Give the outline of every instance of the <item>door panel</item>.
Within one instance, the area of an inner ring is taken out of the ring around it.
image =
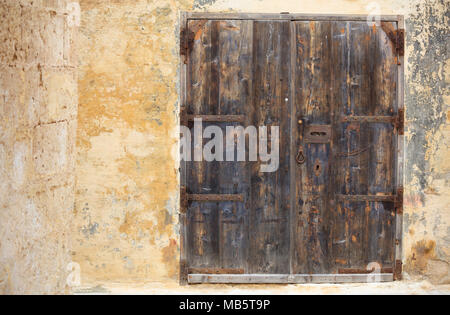
[[[279,126],[282,131],[280,141],[281,154],[280,171],[273,173],[260,173],[260,162],[187,162],[187,186],[189,194],[244,194],[245,202],[197,202],[190,205],[187,212],[188,224],[188,265],[193,268],[243,268],[246,273],[289,273],[289,146],[290,136],[288,99],[289,95],[289,22],[217,21],[190,21],[189,26],[195,37],[188,65],[188,115],[245,115],[245,126]],[[240,124],[220,123],[215,122],[211,125],[220,126],[225,136],[227,126],[236,126]],[[209,123],[203,123],[205,129]]]
[[[395,216],[393,202],[355,202],[345,201],[345,195],[394,195],[395,149],[393,124],[368,122],[364,118],[350,122],[343,122],[343,116],[373,116],[393,117],[396,95],[397,61],[387,36],[381,29],[370,27],[364,22],[296,22],[296,67],[295,82],[296,102],[294,108],[297,119],[302,124],[297,124],[294,138],[306,157],[304,164],[296,166],[295,176],[303,180],[297,181],[294,218],[296,229],[294,260],[294,273],[337,273],[341,269],[365,269],[370,262],[377,262],[383,267],[393,267],[394,222]],[[332,124],[332,137],[329,143],[309,143],[306,138],[309,125],[325,125]]]
[[[262,22],[254,21],[254,57],[253,61],[254,69],[254,111],[251,122],[254,127],[265,126],[269,129],[273,126],[280,126],[280,166],[278,172],[268,173],[260,173],[260,162],[254,164],[252,168],[251,189],[251,215],[250,226],[251,234],[250,255],[251,259],[249,273],[289,273],[289,161],[290,124],[289,115],[289,97],[290,25],[287,21]]]
[[[215,200],[211,202],[198,201],[190,202],[187,212],[187,257],[189,268],[246,268],[248,253],[248,208],[250,168],[245,162],[219,162],[193,161],[186,163],[187,172],[186,185],[189,194],[244,194],[246,202]],[[188,64],[188,70],[187,115],[248,115],[252,108],[245,105],[251,103],[252,47],[252,23],[248,21],[218,21],[198,20],[189,22],[189,30],[195,35]],[[219,126],[225,136],[227,126],[237,125],[237,123],[211,122],[203,122],[203,130],[210,126]],[[196,144],[192,140],[192,153]],[[191,120],[188,125],[192,128],[193,124]],[[210,139],[204,139],[204,145]]]
[[[340,33],[339,23],[329,22],[295,22],[295,39],[296,45],[295,56],[295,78],[294,82],[295,100],[293,109],[296,120],[293,138],[296,147],[301,148],[305,159],[303,164],[295,164],[294,171],[297,179],[296,186],[293,219],[295,227],[293,273],[302,274],[318,274],[329,273],[330,265],[329,247],[331,243],[330,234],[330,221],[331,217],[328,211],[330,207],[330,169],[331,143],[312,143],[306,140],[311,125],[331,126],[331,113],[333,102],[332,95],[334,84],[340,81],[334,81],[331,74],[336,62],[342,63],[341,59],[345,57],[339,50],[333,51],[332,40],[334,33]],[[332,54],[337,54],[337,58]]]
[[[370,27],[366,22],[330,21],[248,20],[188,20],[187,27],[192,36],[186,71],[186,109],[192,129],[194,117],[209,117],[202,127],[219,126],[226,142],[226,126],[280,127],[280,142],[268,146],[280,145],[280,165],[278,171],[271,173],[260,173],[261,161],[253,162],[187,162],[182,172],[189,196],[199,196],[189,202],[186,211],[186,257],[188,268],[219,273],[270,274],[337,274],[352,270],[365,270],[369,263],[376,262],[386,270],[394,268],[395,218],[395,171],[397,131],[393,124],[396,112],[398,57],[389,37],[380,27]],[[397,23],[390,23],[390,29],[397,29]],[[241,114],[243,119],[229,118]],[[227,194],[232,200],[224,198]]]

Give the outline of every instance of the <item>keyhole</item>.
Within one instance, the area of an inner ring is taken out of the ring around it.
[[[316,161],[314,168],[315,174],[318,178],[321,174],[322,169],[320,161]]]

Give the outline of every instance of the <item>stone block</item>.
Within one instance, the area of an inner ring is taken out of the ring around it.
[[[44,216],[46,221],[52,222],[47,232],[56,235],[62,232],[68,232],[68,226],[72,220],[74,204],[74,181],[65,181],[64,186],[54,187],[42,187],[46,189],[33,193],[33,198],[39,210]]]
[[[76,42],[78,32],[75,23],[76,23],[70,15],[66,20],[64,28],[64,64],[73,67],[78,67],[78,58]]]
[[[25,6],[22,10],[23,21],[22,26],[22,41],[21,45],[23,52],[24,50],[23,59],[25,64],[32,65],[43,64],[43,42],[41,36],[39,36],[42,25],[42,17],[44,17],[44,13],[32,7]]]
[[[26,183],[29,178],[29,166],[31,162],[31,142],[24,140],[15,143],[13,148],[12,161],[12,171],[10,176],[11,180],[12,186],[15,190],[21,190]]]
[[[0,103],[4,103],[0,111],[0,118],[5,125],[12,126],[20,129],[33,127],[39,122],[40,108],[40,93],[39,89],[40,73],[36,68],[31,68],[25,72],[21,67],[7,67],[2,69],[2,75],[0,78]]]
[[[77,115],[78,95],[76,77],[75,71],[65,69],[65,70],[50,70],[43,70],[43,88],[41,91],[41,105],[40,121],[44,123],[49,123],[57,121],[75,119]]]
[[[16,126],[21,118],[21,112],[19,106],[19,99],[22,94],[23,88],[24,83],[22,79],[23,77],[23,71],[13,67],[5,67],[1,69],[2,73],[0,77],[0,95],[2,96],[4,105],[1,111],[2,121],[5,126]]]
[[[50,12],[45,12],[45,17],[40,28],[40,35],[43,40],[43,50],[42,52],[44,60],[44,64],[47,66],[63,66],[64,42],[64,29],[65,17],[60,15],[55,15]]]
[[[13,65],[18,64],[23,60],[20,60],[21,52],[19,51],[22,37],[21,34],[21,8],[17,4],[9,3],[4,7],[2,9],[2,28],[2,48],[0,51],[0,63],[8,65]]]
[[[36,173],[43,175],[50,175],[65,171],[68,164],[68,122],[60,122],[51,124],[37,126],[35,129],[33,143],[33,156]]]

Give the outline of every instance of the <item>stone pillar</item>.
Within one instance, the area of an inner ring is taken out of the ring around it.
[[[76,120],[78,104],[75,41],[78,18],[77,5],[65,0],[1,0],[0,5],[0,294],[21,294],[66,293],[69,289],[66,282],[70,260],[70,226],[73,214],[74,194]]]

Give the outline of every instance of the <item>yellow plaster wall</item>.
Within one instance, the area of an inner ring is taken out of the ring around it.
[[[79,99],[77,175],[75,217],[73,236],[72,258],[81,265],[83,283],[128,282],[140,283],[157,281],[175,284],[177,280],[179,251],[178,200],[178,84],[178,11],[210,11],[275,12],[349,14],[367,14],[368,1],[348,0],[245,0],[158,0],[81,0],[82,17],[79,38]],[[448,89],[441,83],[448,82],[448,55],[443,47],[442,36],[438,38],[435,33],[448,32],[448,2],[441,0],[377,0],[383,14],[405,14],[408,35],[406,81],[406,106],[408,114],[406,181],[406,191],[404,260],[407,264],[406,269],[411,275],[425,275],[439,282],[448,282],[449,241],[449,148]]]

